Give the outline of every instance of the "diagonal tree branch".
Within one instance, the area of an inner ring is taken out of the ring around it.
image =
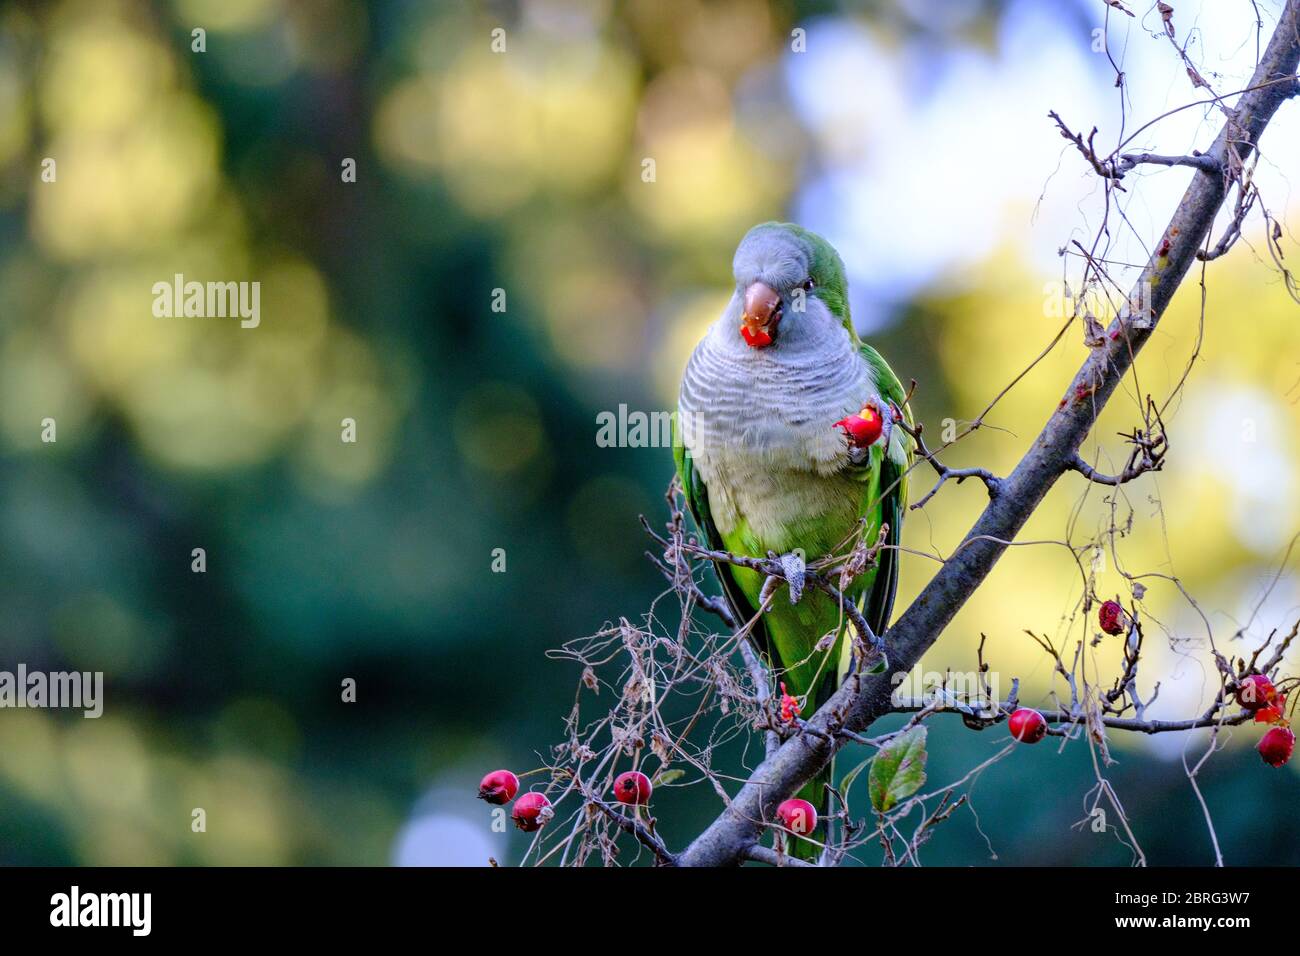
[[[1102,344],[1092,350],[1066,390],[1065,397],[1012,473],[1000,481],[999,489],[959,547],[885,635],[892,672],[909,671],[982,582],[1059,477],[1070,468],[1094,422],[1160,320],[1210,230],[1228,190],[1225,169],[1240,168],[1283,101],[1300,91],[1295,75],[1300,58],[1300,0],[1287,0],[1275,31],[1248,87],[1200,164],[1165,231],[1162,242],[1145,267],[1129,302],[1143,302],[1143,311],[1126,310],[1113,320]],[[891,676],[853,674],[807,724],[811,731],[789,739],[757,768],[726,809],[675,861],[684,866],[735,865],[751,855],[777,805],[820,771],[846,739],[841,732],[858,733],[890,710]]]

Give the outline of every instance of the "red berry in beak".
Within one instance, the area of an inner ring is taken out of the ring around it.
[[[516,775],[507,770],[497,770],[486,775],[481,781],[478,794],[478,798],[492,804],[501,805],[513,799],[519,788],[519,781]]]
[[[1042,714],[1035,710],[1027,708],[1021,708],[1012,713],[1008,720],[1008,725],[1011,735],[1019,742],[1029,744],[1037,743],[1043,739],[1047,731],[1047,723]]]
[[[857,414],[835,422],[833,426],[843,430],[851,445],[857,448],[864,448],[869,446],[879,438],[883,430],[883,418],[875,407],[868,404]]]
[[[757,281],[750,284],[744,292],[741,334],[747,344],[753,348],[759,349],[771,345],[775,338],[777,327],[782,317],[780,296],[764,282]]]
[[[621,774],[615,779],[613,788],[616,799],[622,803],[632,805],[643,805],[648,804],[652,793],[652,785],[650,780],[645,774],[638,771],[628,771]]]
[[[1126,615],[1121,605],[1117,601],[1109,600],[1101,605],[1098,616],[1100,626],[1103,632],[1112,635],[1120,635],[1126,631]]]
[[[816,809],[809,801],[795,798],[784,801],[777,807],[777,816],[784,827],[798,835],[806,835],[810,833],[816,828],[818,820]]]
[[[1270,679],[1266,675],[1254,674],[1244,678],[1239,682],[1236,693],[1237,702],[1245,709],[1251,711],[1258,711],[1271,705],[1277,696],[1276,690]]]
[[[1295,740],[1295,735],[1290,729],[1281,727],[1274,727],[1266,733],[1257,746],[1257,750],[1265,763],[1274,767],[1280,767],[1289,761],[1293,751]]]
[[[534,832],[540,829],[554,815],[554,811],[550,808],[550,802],[545,795],[537,792],[528,792],[518,798],[512,811],[512,816],[518,828],[526,832]]]

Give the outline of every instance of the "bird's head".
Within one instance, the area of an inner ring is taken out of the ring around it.
[[[776,344],[778,338],[791,342],[828,331],[827,326],[842,326],[855,336],[849,317],[844,266],[836,250],[823,237],[790,223],[769,222],[753,227],[740,242],[732,263],[740,309],[738,334],[751,348],[760,349]]]

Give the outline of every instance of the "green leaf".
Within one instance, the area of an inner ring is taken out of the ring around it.
[[[672,783],[685,776],[685,770],[678,768],[663,770],[657,775],[653,783],[654,786],[664,786]]]
[[[903,800],[917,792],[926,781],[926,747],[927,731],[923,725],[918,725],[894,739],[880,749],[872,760],[868,779],[871,802],[874,808],[881,813],[887,812]]]

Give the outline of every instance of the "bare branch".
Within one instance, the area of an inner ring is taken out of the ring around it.
[[[1159,470],[1159,464],[1152,464],[1145,461],[1140,461],[1135,465],[1126,467],[1119,475],[1109,475],[1099,472],[1086,462],[1076,453],[1068,461],[1068,468],[1079,473],[1092,482],[1110,486],[1117,486],[1128,482],[1150,471]]]
[[[815,864],[783,854],[779,854],[775,850],[755,844],[747,849],[745,855],[748,860],[768,864],[774,866],[801,867],[814,867]]]
[[[1145,164],[1173,167],[1182,166],[1194,168],[1209,173],[1221,172],[1223,168],[1210,157],[1199,153],[1180,156],[1168,156],[1146,153],[1123,153],[1115,168],[1117,175],[1121,176],[1137,166]]]
[[[945,481],[952,478],[959,484],[966,479],[975,477],[983,481],[991,499],[999,493],[1001,480],[986,469],[980,468],[950,468],[939,461],[935,453],[926,446],[923,437],[923,427],[919,422],[914,428],[907,425],[901,414],[896,411],[896,426],[901,428],[912,437],[917,447],[917,457],[929,462],[939,476],[938,480],[928,493],[909,507],[913,510],[923,507],[938,491]]]
[[[654,853],[658,865],[673,866],[676,862],[676,858],[642,821],[632,818],[600,800],[588,796],[588,806],[598,809],[608,817],[622,829],[634,835],[636,839]]]
[[[1056,111],[1049,111],[1048,115],[1056,124],[1062,137],[1073,144],[1080,153],[1090,164],[1098,175],[1104,179],[1119,180],[1123,174],[1119,171],[1115,162],[1111,160],[1104,160],[1097,155],[1093,143],[1098,130],[1094,126],[1085,142],[1081,134],[1072,132]],[[1123,189],[1117,184],[1116,188]]]

